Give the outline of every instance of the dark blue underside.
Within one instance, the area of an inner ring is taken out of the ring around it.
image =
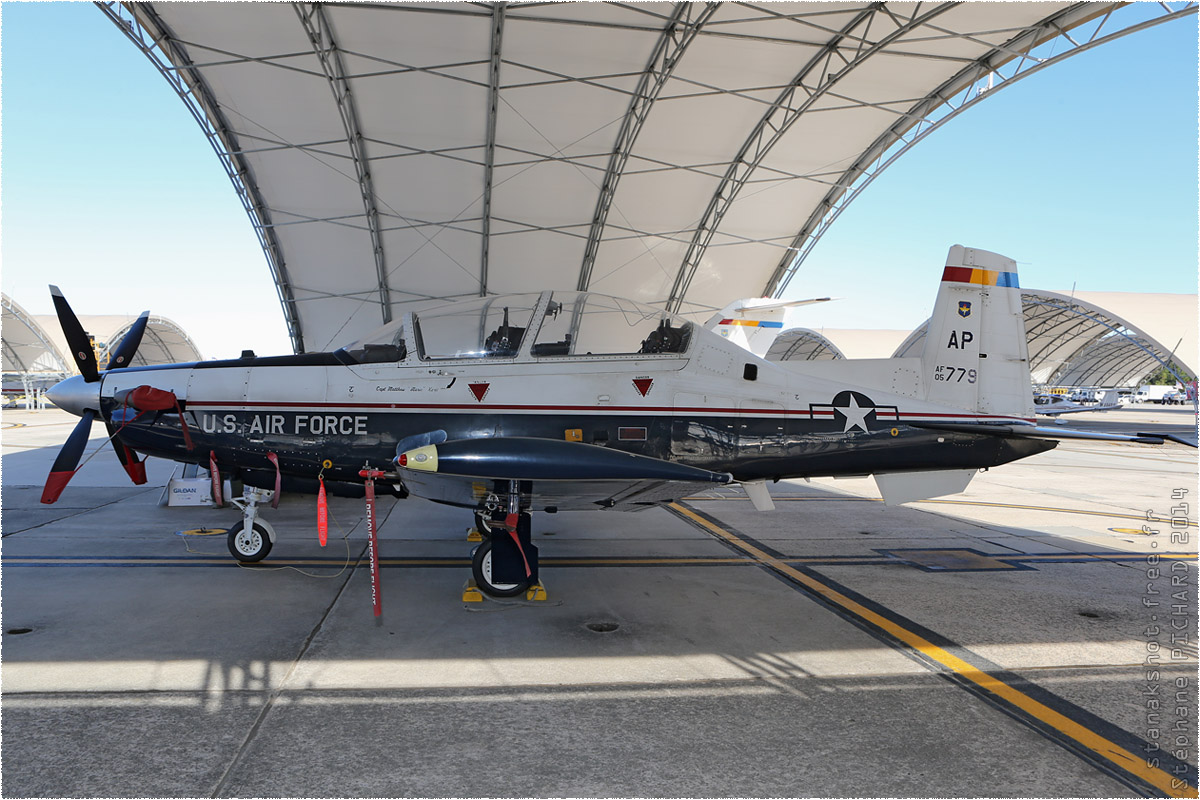
[[[708,417],[696,415],[669,416],[550,414],[545,415],[451,412],[419,412],[318,413],[287,411],[185,412],[195,449],[186,451],[177,414],[146,415],[123,428],[119,437],[130,447],[152,456],[207,465],[212,451],[223,474],[242,470],[275,472],[266,454],[275,452],[285,477],[314,480],[327,460],[325,480],[359,482],[358,471],[366,466],[391,470],[397,443],[408,436],[444,429],[449,440],[501,437],[531,437],[564,440],[567,431],[581,431],[583,442],[719,472],[731,472],[737,480],[768,479],[863,474],[888,471],[979,468],[995,466],[1053,448],[1055,442],[926,430],[867,419],[868,431],[843,431],[843,421]],[[621,428],[645,428],[645,441],[620,440]]]

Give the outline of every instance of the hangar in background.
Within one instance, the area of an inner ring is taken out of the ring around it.
[[[942,124],[1016,80],[1121,36],[1164,22],[1195,19],[1196,3],[663,3],[102,3],[97,4],[160,70],[206,133],[252,221],[275,281],[295,351],[330,350],[426,301],[539,289],[596,290],[658,305],[702,320],[737,297],[779,296],[830,223],[888,165]]]
[[[47,388],[62,379],[77,372],[73,359],[68,357],[68,346],[57,318],[52,315],[31,315],[8,295],[0,295],[3,317],[1,322],[4,391],[29,394],[32,389]],[[188,334],[175,322],[165,317],[150,315],[141,345],[131,361],[130,366],[151,365],[202,360],[202,356]],[[109,315],[80,315],[79,319],[85,331],[94,338],[99,364],[107,363],[107,353],[123,339],[137,317]]]
[[[0,307],[2,311],[0,322],[0,350],[3,368],[3,390],[7,393],[20,392],[27,395],[36,389],[47,388],[75,371],[73,362],[66,358],[58,346],[36,318],[5,294],[0,294]]]
[[[1180,381],[1195,380],[1198,364],[1198,295],[1138,293],[1090,292],[1064,293],[1025,289],[1022,297],[1033,383],[1041,385],[1111,387],[1136,385],[1164,366],[1172,363]],[[928,320],[906,336],[902,332],[886,330],[871,331],[789,329],[781,333],[767,355],[768,360],[812,360],[850,358],[916,357],[923,352]]]

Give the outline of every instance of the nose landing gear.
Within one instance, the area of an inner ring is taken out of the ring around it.
[[[243,520],[230,530],[227,538],[228,548],[235,559],[242,563],[255,563],[264,559],[269,553],[276,538],[274,530],[269,523],[258,517],[258,504],[269,499],[272,493],[268,491],[246,486],[241,499],[230,499],[234,505],[243,511]]]

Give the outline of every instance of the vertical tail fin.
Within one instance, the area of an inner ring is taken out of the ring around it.
[[[803,300],[782,301],[765,298],[750,298],[734,301],[708,320],[706,327],[760,357],[764,357],[783,328],[787,309],[817,303],[830,301],[835,298],[826,297]]]
[[[928,330],[922,359],[924,384],[927,400],[981,414],[1026,417],[1034,417],[1026,334],[1016,264],[1013,260],[991,252],[955,245],[950,250]]]

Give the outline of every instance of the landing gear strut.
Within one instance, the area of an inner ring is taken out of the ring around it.
[[[472,559],[472,574],[478,588],[486,594],[496,597],[512,597],[527,591],[533,585],[538,583],[538,565],[537,548],[531,542],[531,518],[527,504],[523,507],[519,481],[512,480],[509,484],[507,508],[503,509],[498,502],[487,512],[475,512],[476,527],[484,537],[482,543],[475,548]]]
[[[243,519],[230,530],[227,539],[229,549],[234,558],[243,563],[254,563],[262,560],[269,554],[275,539],[275,532],[268,522],[258,517],[258,504],[267,500],[271,493],[269,491],[246,486],[241,499],[231,498],[231,502],[243,512]]]

